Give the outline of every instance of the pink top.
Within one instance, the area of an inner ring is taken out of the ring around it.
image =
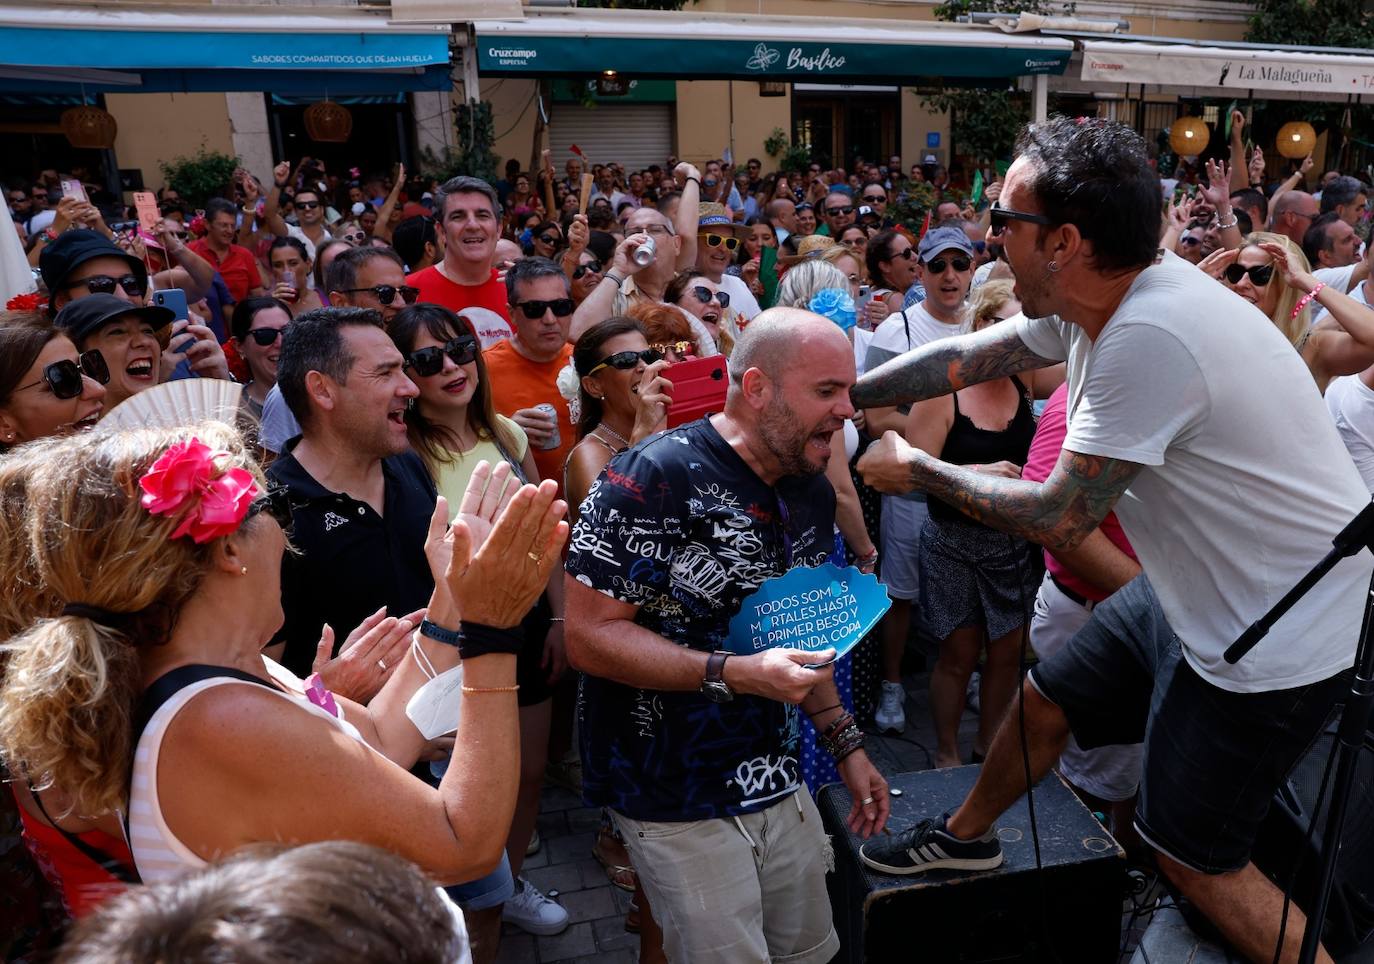
[[[1044,483],[1057,463],[1067,431],[1067,406],[1068,386],[1066,382],[1052,393],[1041,416],[1023,468],[1022,479]],[[1089,600],[1100,601],[1106,597],[1099,589],[1077,576],[1054,557],[1049,550],[1045,550],[1044,555],[1047,568],[1053,577],[1065,586]],[[1135,560],[1135,554],[1114,513],[1109,513],[1102,521],[1100,529],[1115,546]]]

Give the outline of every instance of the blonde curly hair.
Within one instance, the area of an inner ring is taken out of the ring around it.
[[[235,429],[220,423],[206,423],[190,428],[91,433],[39,442],[23,453],[21,466],[0,473],[0,500],[7,511],[22,497],[22,517],[1,527],[0,575],[5,585],[26,584],[29,588],[6,606],[3,653],[5,672],[0,694],[0,752],[11,771],[25,773],[40,789],[56,785],[73,801],[72,812],[96,814],[125,807],[130,768],[132,718],[142,686],[139,648],[166,642],[180,610],[207,573],[220,539],[199,545],[188,539],[170,539],[186,511],[171,516],[153,515],[141,506],[139,481],[172,444],[193,435],[222,453],[216,463],[221,473],[232,466],[249,470],[262,487],[263,477]],[[116,627],[60,611],[73,602],[117,613]]]

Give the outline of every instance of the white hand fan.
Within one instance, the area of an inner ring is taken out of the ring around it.
[[[120,430],[146,428],[172,428],[212,420],[234,425],[243,388],[239,383],[225,380],[205,378],[187,378],[160,384],[131,396],[107,413],[98,424],[102,430]]]

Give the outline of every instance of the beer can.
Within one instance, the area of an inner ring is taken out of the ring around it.
[[[643,266],[647,266],[652,263],[655,257],[656,245],[653,236],[649,235],[644,243],[637,247],[633,253],[632,257],[636,264]]]
[[[548,415],[552,422],[552,434],[549,442],[539,447],[545,450],[557,449],[561,443],[557,410],[552,403],[542,403],[534,406],[535,410]]]

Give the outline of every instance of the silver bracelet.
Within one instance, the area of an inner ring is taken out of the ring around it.
[[[1233,217],[1228,223],[1218,223],[1217,230],[1221,231],[1230,229],[1238,226],[1238,218],[1233,213]]]

